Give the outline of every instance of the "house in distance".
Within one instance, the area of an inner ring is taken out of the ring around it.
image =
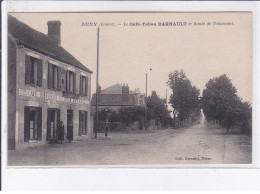
[[[106,108],[117,112],[120,108],[129,107],[139,106],[144,107],[145,105],[145,94],[141,93],[138,88],[133,91],[129,89],[129,88],[128,84],[116,84],[102,90],[99,87],[98,96],[98,110],[106,109]],[[96,100],[96,94],[93,94],[92,99],[92,108],[93,112],[95,112]]]

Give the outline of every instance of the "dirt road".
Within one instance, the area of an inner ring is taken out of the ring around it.
[[[212,128],[201,125],[197,125],[188,128],[175,130],[171,129],[165,129],[150,131],[143,131],[127,133],[118,133],[108,134],[113,140],[96,140],[92,139],[85,141],[76,141],[70,143],[42,146],[19,151],[9,151],[9,165],[22,166],[64,165],[68,166],[73,165],[151,165],[190,164],[246,164],[251,163],[252,157],[252,149],[251,140],[247,135],[227,134],[221,129]],[[103,134],[98,134],[100,138]]]

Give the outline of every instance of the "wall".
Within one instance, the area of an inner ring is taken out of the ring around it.
[[[9,37],[8,38],[8,149],[15,149],[15,136],[16,110],[16,46],[14,41]],[[6,113],[1,113],[4,114]]]
[[[91,82],[91,74],[81,70],[74,68],[70,65],[65,64],[58,61],[50,58],[27,48],[19,47],[17,50],[17,81],[16,96],[17,112],[16,110],[17,121],[15,145],[17,145],[17,149],[23,149],[32,146],[37,145],[41,145],[47,143],[46,137],[47,133],[47,108],[56,108],[60,109],[60,117],[64,124],[65,130],[65,137],[66,139],[67,125],[67,109],[73,109],[73,132],[74,140],[79,139],[78,133],[79,127],[79,110],[84,110],[88,112],[88,123],[87,134],[86,138],[89,138],[92,134],[93,130],[91,122],[91,108],[90,104],[91,90],[90,86]],[[69,98],[62,98],[62,91],[56,91],[48,89],[47,85],[48,73],[48,62],[54,63],[56,65],[64,67],[74,71],[77,75],[76,90],[79,94],[79,78],[80,74],[88,77],[88,96],[80,96],[78,101],[72,101],[68,102]],[[31,106],[42,107],[42,140],[35,143],[24,143],[24,106]],[[43,62],[43,78],[41,87],[35,86],[36,87],[25,84],[25,54],[41,59]],[[44,95],[48,93],[51,96]]]

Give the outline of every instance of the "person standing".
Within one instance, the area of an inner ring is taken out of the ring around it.
[[[105,120],[105,137],[107,137],[108,130],[109,126],[110,122],[109,124],[109,119],[111,115],[111,113],[107,112]]]
[[[64,126],[62,121],[60,121],[58,128],[58,139],[59,143],[63,143],[64,139]]]

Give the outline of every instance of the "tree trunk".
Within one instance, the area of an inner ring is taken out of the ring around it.
[[[174,129],[176,125],[175,121],[176,123],[176,114],[174,114],[174,123],[173,125]]]
[[[227,132],[229,135],[230,129],[230,123],[227,128]]]

